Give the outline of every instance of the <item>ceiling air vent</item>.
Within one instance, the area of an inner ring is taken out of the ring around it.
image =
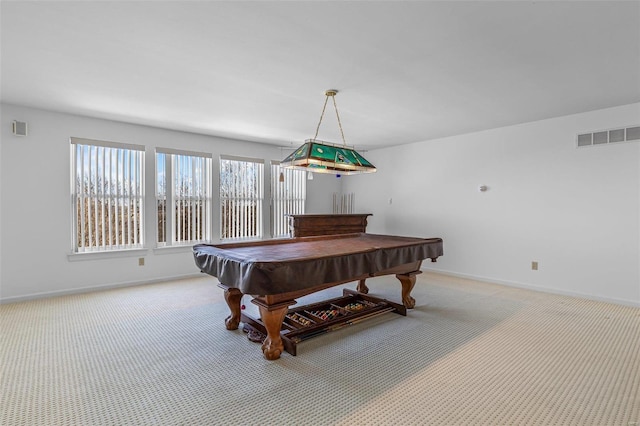
[[[577,148],[588,146],[602,145],[621,142],[640,141],[640,126],[634,126],[630,127],[598,131],[590,133],[577,134]]]

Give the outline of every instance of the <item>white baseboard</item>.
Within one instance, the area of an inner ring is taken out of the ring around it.
[[[487,277],[444,270],[423,267],[422,270],[426,272],[467,279],[512,287],[520,288],[547,293],[580,298],[634,307],[640,307],[640,302],[613,298],[609,298],[576,292],[572,292],[537,286]],[[202,277],[203,273],[197,273],[147,280],[130,281],[118,283],[56,291],[36,293],[20,296],[0,298],[0,304],[5,304],[45,298],[107,290],[117,288],[157,283],[175,280]]]
[[[53,297],[101,291],[118,288],[158,283],[169,281],[192,278],[203,277],[203,273],[190,273],[190,274],[159,278],[155,279],[130,281],[125,282],[102,285],[46,292],[28,294],[28,295],[0,298],[0,304],[5,304]]]
[[[552,288],[535,286],[533,285],[487,277],[479,276],[475,275],[424,267],[421,269],[426,272],[473,280],[482,282],[519,288],[546,293],[580,298],[597,301],[604,302],[633,307],[640,307],[640,301],[636,301],[604,297],[583,293],[560,290]]]

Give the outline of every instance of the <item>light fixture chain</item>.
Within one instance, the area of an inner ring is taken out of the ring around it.
[[[343,129],[341,123],[341,122],[338,111],[337,106],[335,99],[335,96],[332,96],[334,107],[336,114],[339,127],[341,133],[342,141],[343,139],[343,143],[346,147],[346,141],[344,135]]]
[[[320,126],[322,122],[323,116],[324,116],[327,103],[329,96],[327,95],[325,99],[325,103],[324,103],[321,115],[319,122],[317,126],[316,132],[314,138],[315,139],[317,139],[319,131]]]

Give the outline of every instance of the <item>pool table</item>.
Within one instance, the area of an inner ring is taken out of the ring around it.
[[[201,271],[218,278],[231,313],[225,322],[227,330],[238,329],[241,318],[241,299],[244,294],[251,295],[258,308],[267,332],[262,348],[264,357],[270,360],[279,358],[283,348],[280,332],[284,317],[289,307],[295,304],[297,298],[334,286],[353,281],[358,281],[357,292],[368,293],[365,282],[367,278],[384,275],[395,274],[401,283],[402,302],[406,308],[414,308],[415,301],[410,294],[413,288],[423,260],[429,259],[433,262],[443,254],[443,240],[439,238],[419,238],[358,233],[353,234],[331,235],[232,243],[194,245],[193,252],[195,263]]]

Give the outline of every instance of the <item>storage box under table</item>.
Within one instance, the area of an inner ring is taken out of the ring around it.
[[[360,293],[349,289],[343,289],[343,296],[307,305],[289,309],[284,319],[280,333],[285,350],[292,355],[296,356],[297,344],[310,338],[343,328],[380,315],[391,312],[406,316],[406,306],[390,301]],[[253,328],[266,336],[267,331],[261,320],[242,313],[241,320],[249,329]]]

